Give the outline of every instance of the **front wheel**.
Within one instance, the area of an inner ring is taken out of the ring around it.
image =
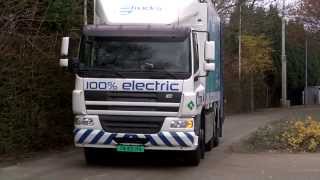
[[[200,147],[197,147],[197,149],[193,151],[187,152],[186,157],[186,162],[188,166],[198,166],[201,160],[201,152]]]
[[[93,165],[97,163],[98,163],[98,153],[96,149],[94,148],[84,148],[84,154],[86,162],[89,165]]]
[[[186,156],[187,164],[187,165],[194,166],[198,166],[202,158],[203,160],[205,153],[205,151],[204,132],[203,128],[202,130],[201,128],[199,135],[198,142],[198,146],[196,150],[187,152]]]

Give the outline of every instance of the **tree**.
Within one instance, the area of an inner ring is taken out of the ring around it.
[[[69,107],[71,106],[70,97],[70,93],[72,89],[72,76],[62,72],[58,65],[58,51],[60,48],[60,40],[63,35],[68,34],[74,29],[80,29],[82,18],[82,0],[11,0],[0,2],[0,68],[0,155],[3,153],[45,149],[45,148],[58,147],[72,142],[72,136],[70,133],[72,129],[72,113]]]
[[[233,9],[236,5],[236,0],[212,0],[213,3],[219,14],[222,18],[223,19],[224,19],[231,14]]]
[[[245,74],[250,77],[250,105],[251,111],[253,111],[255,107],[254,96],[254,81],[256,76],[260,76],[264,74],[266,72],[272,70],[273,66],[272,59],[272,54],[271,41],[264,36],[263,35],[253,36],[249,35],[245,35],[242,40],[243,50],[243,65],[242,67]]]
[[[311,28],[319,31],[320,29],[320,10],[319,12],[320,6],[320,1],[318,0],[302,0],[301,8],[299,10],[299,15],[303,17],[302,18],[306,24],[307,26],[311,27]]]

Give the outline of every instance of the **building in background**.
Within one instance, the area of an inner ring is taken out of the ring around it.
[[[304,104],[307,105],[315,105],[320,104],[320,86],[310,86],[312,87],[307,87],[306,90],[303,91],[303,96],[302,94]],[[304,93],[307,92],[306,95],[306,97]]]

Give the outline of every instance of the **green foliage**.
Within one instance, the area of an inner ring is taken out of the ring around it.
[[[310,117],[299,120],[294,119],[288,120],[282,120],[273,122],[259,129],[255,132],[250,135],[248,139],[244,140],[242,148],[246,148],[246,151],[270,151],[268,150],[277,151],[300,152],[314,152],[320,150],[320,122]]]
[[[302,92],[304,88],[305,80],[305,39],[309,38],[309,52],[308,59],[309,63],[308,68],[309,80],[309,86],[314,86],[319,85],[320,79],[320,60],[319,62],[320,52],[317,48],[320,45],[319,40],[320,34],[316,32],[305,31],[303,24],[298,21],[292,21],[287,23],[287,31],[286,35],[287,39],[286,46],[287,55],[288,85],[288,97],[293,105],[298,105],[302,103]],[[272,63],[273,67],[272,71],[267,71],[263,73],[264,77],[263,81],[267,85],[270,96],[270,101],[272,106],[278,106],[281,98],[281,20],[280,13],[277,7],[271,6],[269,8],[265,9],[257,7],[252,7],[247,5],[243,5],[242,20],[242,34],[252,36],[262,36],[270,41],[271,55]],[[238,79],[238,52],[239,18],[239,8],[236,8],[234,12],[231,14],[230,21],[225,27],[224,54],[225,59],[226,77],[226,84]],[[244,57],[247,50],[242,50]],[[227,97],[232,95],[225,94]],[[247,105],[243,104],[244,108]],[[261,102],[264,104],[269,104],[267,103]]]
[[[243,61],[243,65],[242,67],[245,73],[250,74],[254,74],[266,72],[272,70],[273,67],[271,55],[272,51],[271,46],[271,42],[267,38],[262,35],[256,36],[244,35],[242,38],[243,56],[242,54]]]
[[[58,31],[62,32],[72,28],[73,27],[81,26],[83,17],[82,16],[82,7],[81,5],[82,1],[78,0],[48,0],[48,5],[47,14],[45,18],[46,23],[46,27],[51,31],[55,30]]]
[[[73,86],[73,78],[58,67],[58,52],[60,44],[60,40],[63,34],[70,34],[71,29],[80,27],[81,23],[79,23],[81,14],[79,10],[81,7],[76,1],[52,0],[37,1],[26,0],[24,1],[16,0],[1,2],[0,13],[0,55],[0,138],[0,154],[7,153],[15,153],[55,148],[72,143],[73,116],[71,109],[71,93]]]
[[[24,48],[21,52],[22,56],[14,57],[9,57],[5,59],[0,59],[1,63],[0,70],[1,83],[0,88],[0,154],[4,153],[21,152],[32,150],[38,150],[50,148],[56,148],[64,144],[71,142],[72,130],[72,116],[70,99],[72,86],[72,78],[61,71],[58,66],[54,54],[47,54],[51,57],[44,58],[41,54],[34,52],[32,47],[28,46],[25,42],[20,39],[16,39],[19,47]],[[50,39],[46,40],[50,45]],[[48,46],[43,46],[43,48],[48,48]],[[39,40],[39,43],[45,43]]]

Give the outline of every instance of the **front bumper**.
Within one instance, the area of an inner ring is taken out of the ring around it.
[[[124,139],[128,140],[133,139],[140,139],[145,141],[144,145],[146,150],[181,150],[186,151],[195,150],[198,145],[198,136],[193,132],[173,132],[163,131],[159,133],[155,134],[136,134],[114,133],[110,133],[103,131],[105,130],[90,129],[76,128],[74,131],[75,136],[74,137],[75,147],[83,147],[106,148],[116,148],[117,144],[122,144],[117,142],[118,139]]]

